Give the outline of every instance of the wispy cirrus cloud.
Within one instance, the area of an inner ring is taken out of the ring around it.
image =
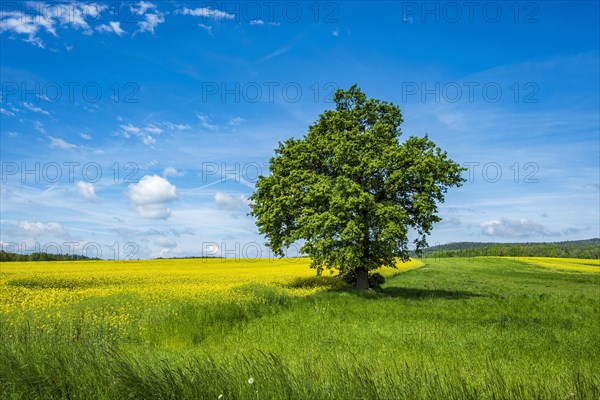
[[[47,111],[29,102],[22,102],[23,107],[33,112],[42,114],[48,116],[50,116],[50,112]]]
[[[215,20],[231,20],[235,18],[235,14],[231,14],[223,11],[212,9],[208,7],[201,7],[192,9],[185,7],[177,12],[181,13],[179,14],[199,17],[203,17]]]
[[[513,238],[544,237],[554,237],[559,236],[564,233],[577,233],[579,230],[575,228],[568,228],[563,231],[565,232],[554,231],[541,224],[526,218],[517,219],[499,218],[501,219],[490,220],[480,223],[481,232],[490,237]]]
[[[50,142],[50,147],[52,148],[56,148],[64,150],[69,150],[73,149],[77,147],[76,145],[68,142],[61,138],[57,138],[55,137],[49,136]]]

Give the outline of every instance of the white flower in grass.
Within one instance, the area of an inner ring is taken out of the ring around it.
[[[218,397],[218,400],[219,400],[223,399],[224,395],[222,394],[221,393]]]
[[[253,384],[255,382],[254,378],[250,377],[247,382],[249,383],[247,384]]]

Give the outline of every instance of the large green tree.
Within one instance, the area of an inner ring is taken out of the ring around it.
[[[435,223],[441,220],[436,214],[438,202],[443,202],[447,188],[462,185],[461,167],[454,162],[427,137],[411,137],[400,143],[402,117],[399,107],[389,102],[368,98],[354,84],[348,91],[338,90],[334,96],[335,110],[325,111],[302,139],[289,139],[279,145],[270,161],[270,175],[259,177],[255,192],[251,197],[251,215],[256,216],[259,230],[268,240],[267,244],[278,256],[283,256],[286,248],[296,242],[302,243],[301,251],[311,256],[313,269],[336,268],[343,274],[355,274],[356,289],[369,289],[368,272],[383,266],[395,267],[398,260],[405,261],[409,258],[409,228],[418,236],[414,241],[415,249],[420,249],[427,245],[426,238]]]

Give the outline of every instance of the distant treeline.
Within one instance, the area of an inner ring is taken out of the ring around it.
[[[174,259],[221,259],[225,257],[219,256],[182,256],[180,257],[158,257],[153,259],[159,260],[163,260],[163,259],[167,260]]]
[[[36,252],[29,254],[22,254],[7,252],[3,250],[0,250],[0,262],[21,261],[66,261],[89,260],[100,260],[97,258],[90,258],[82,255],[56,254],[41,252]]]
[[[600,259],[600,239],[589,239],[587,240],[543,243],[488,243],[466,242],[452,243],[445,245],[441,245],[430,247],[424,251],[424,256],[434,258],[492,256],[533,257],[556,257],[573,258],[596,259]]]

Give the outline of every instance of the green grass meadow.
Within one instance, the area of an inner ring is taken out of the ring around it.
[[[174,300],[163,312],[135,321],[126,335],[86,334],[84,325],[79,332],[40,333],[32,322],[9,327],[3,323],[0,333],[0,399],[406,399],[600,399],[600,274],[550,269],[504,258],[452,258],[426,260],[425,266],[388,279],[381,292],[357,292],[342,288],[294,298],[273,286],[247,285],[238,289],[255,294],[249,302],[227,301],[205,304]],[[86,307],[103,307],[134,300],[117,296],[90,303]],[[306,280],[306,284],[320,284],[317,280]]]

